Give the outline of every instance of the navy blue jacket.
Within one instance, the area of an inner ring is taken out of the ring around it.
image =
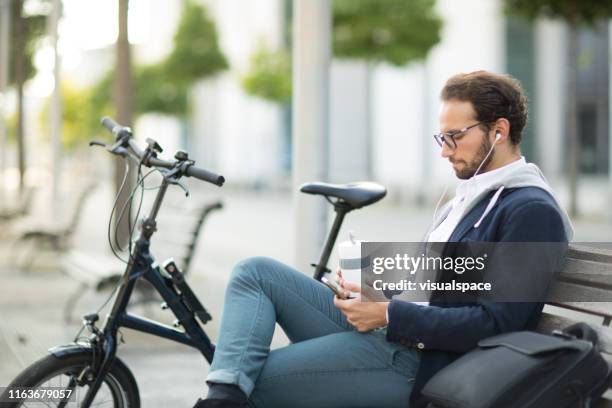
[[[534,329],[539,321],[543,307],[543,303],[481,301],[458,304],[442,296],[432,297],[429,307],[395,299],[391,301],[388,309],[389,321],[387,332],[387,340],[422,348],[422,355],[410,400],[410,408],[422,407],[426,405],[421,396],[421,391],[426,382],[438,371],[475,347],[479,340],[504,332]],[[483,213],[494,192],[485,197],[463,218],[449,238],[449,242],[479,241],[484,242],[567,242],[561,212],[553,198],[546,191],[533,187],[504,190],[493,208],[477,229],[473,227]],[[558,270],[560,262],[557,258],[557,264],[550,264],[550,270]],[[454,256],[445,252],[443,256]]]

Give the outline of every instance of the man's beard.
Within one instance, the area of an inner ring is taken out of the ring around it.
[[[480,173],[484,170],[492,159],[493,155],[492,153],[487,159],[486,157],[491,149],[492,145],[486,136],[484,136],[483,141],[475,157],[466,166],[461,169],[455,169],[456,176],[460,179],[464,180],[473,177],[480,166]]]

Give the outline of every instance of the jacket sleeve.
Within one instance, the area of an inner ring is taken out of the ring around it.
[[[387,329],[387,340],[416,345],[420,348],[457,352],[463,353],[473,349],[481,339],[505,332],[525,329],[530,318],[543,309],[543,303],[529,302],[495,302],[487,300],[479,300],[476,304],[450,307],[424,306],[404,301],[393,299],[388,308],[389,323]],[[567,242],[563,224],[559,211],[547,202],[532,201],[513,210],[505,219],[498,234],[499,242]],[[545,265],[538,265],[553,271],[558,267],[559,257],[541,257]]]

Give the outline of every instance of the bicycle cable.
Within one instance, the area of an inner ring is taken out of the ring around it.
[[[154,172],[159,170],[155,168],[143,175],[141,165],[139,165],[136,184],[132,190],[129,197],[120,214],[119,219],[123,218],[122,214],[126,208],[127,202],[129,202],[130,208],[136,191],[141,186],[141,194],[137,211],[133,221],[128,226],[130,233],[129,245],[130,257],[132,256],[131,250],[132,240],[138,218],[141,212],[145,189],[144,184],[145,179]],[[116,253],[111,241],[110,228],[112,224],[112,217],[117,205],[119,196],[124,186],[129,169],[126,168],[126,171],[119,192],[115,198],[108,226],[108,237],[110,246],[114,254],[121,262],[128,263]],[[116,293],[121,284],[120,280],[114,287],[110,294],[96,311],[95,314],[99,314],[105,308]],[[82,338],[81,335],[86,326],[84,322],[74,338],[75,343]],[[154,188],[150,188],[147,190],[155,189],[159,189],[161,185]],[[115,224],[115,231],[117,227]]]
[[[128,214],[128,254],[131,254],[133,234],[134,228],[139,216],[140,208],[142,201],[142,194],[141,197],[141,201],[139,205],[139,210],[134,218],[131,217],[132,211],[132,206],[135,193],[139,187],[143,182],[141,164],[139,164],[137,174],[136,184],[134,186],[123,206],[115,222],[114,234],[115,242],[117,245],[120,252],[126,252],[118,243],[118,235],[119,225],[125,214],[127,208]]]
[[[125,263],[126,263],[116,251],[114,245],[113,247],[111,229],[113,216],[117,207],[119,199],[125,187],[129,171],[129,164],[130,163],[126,162],[125,167],[124,176],[117,193],[114,200],[109,219],[107,230],[107,237],[111,251],[116,258]]]
[[[128,239],[129,251],[131,254],[131,246],[136,224],[141,210],[144,191],[142,191],[144,187],[144,180],[155,171],[160,171],[157,169],[152,169],[143,176],[140,164],[135,185],[119,213],[119,215],[115,221],[114,230],[115,247],[112,243],[111,236],[111,230],[113,215],[117,211],[118,199],[123,188],[123,183],[115,199],[109,220],[107,233],[108,237],[108,241],[114,256],[127,265],[128,260],[123,259],[117,252],[121,253],[126,251],[118,244],[118,225],[125,215],[126,210],[129,206],[130,214],[134,196],[139,187],[141,187],[141,198],[140,199],[137,213],[134,218],[130,217],[128,224],[129,240]],[[127,176],[128,168],[124,175],[124,182]]]

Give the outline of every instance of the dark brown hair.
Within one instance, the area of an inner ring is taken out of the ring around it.
[[[446,83],[441,93],[441,100],[446,101],[454,99],[467,102],[471,102],[476,113],[476,120],[483,123],[485,130],[490,130],[490,124],[500,118],[506,118],[510,124],[510,140],[515,146],[521,142],[522,132],[526,124],[528,116],[527,98],[523,89],[518,80],[508,75],[497,74],[485,71],[476,71],[465,74],[458,74],[450,78]]]

